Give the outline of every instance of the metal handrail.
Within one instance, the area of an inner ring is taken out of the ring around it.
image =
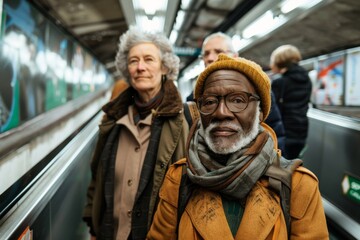
[[[75,138],[71,140],[69,144],[65,147],[61,151],[42,172],[39,176],[39,179],[33,181],[31,188],[22,198],[0,221],[0,234],[1,238],[8,239],[14,234],[17,229],[21,227],[25,223],[32,223],[39,215],[43,209],[68,176],[73,167],[77,161],[77,157],[96,136],[99,128],[97,126],[102,116],[102,113],[98,113],[86,126],[86,127],[77,134]]]

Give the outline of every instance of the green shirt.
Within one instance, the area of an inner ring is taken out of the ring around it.
[[[234,237],[236,234],[238,229],[243,215],[244,209],[241,204],[239,200],[235,200],[227,198],[222,196],[222,201],[225,214],[231,231]]]

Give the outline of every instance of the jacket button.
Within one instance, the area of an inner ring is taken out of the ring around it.
[[[161,168],[164,168],[165,166],[166,165],[162,162],[160,165]]]
[[[131,218],[132,212],[133,211],[129,210],[127,212],[128,217]]]
[[[139,152],[140,148],[140,146],[136,146],[138,147],[135,147],[135,151],[138,152]]]

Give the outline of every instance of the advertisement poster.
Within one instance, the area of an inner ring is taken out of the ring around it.
[[[0,71],[1,75],[0,88],[0,133],[13,129],[43,113],[61,106],[74,99],[95,91],[99,88],[112,84],[105,67],[99,68],[99,62],[80,45],[45,17],[25,0],[4,0],[3,16],[0,32]]]
[[[45,110],[47,111],[54,108],[62,105],[66,103],[68,99],[67,94],[67,86],[64,73],[66,72],[67,62],[67,51],[69,42],[66,36],[59,31],[54,27],[50,27],[46,29],[49,32],[46,43],[47,47],[45,53],[45,57],[47,65],[46,77],[45,94]]]
[[[318,74],[315,87],[314,85],[314,100],[315,104],[324,105],[336,106],[344,104],[343,97],[344,67],[344,54],[335,56],[320,60],[319,61],[318,70]]]
[[[348,106],[360,106],[360,50],[357,51],[352,53],[347,54],[346,75],[345,97],[345,105]]]

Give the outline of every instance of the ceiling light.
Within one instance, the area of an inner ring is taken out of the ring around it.
[[[167,0],[158,0],[154,1],[144,0],[133,0],[134,7],[136,13],[136,10],[142,9],[145,11],[146,15],[152,16],[158,13],[157,12],[157,11],[164,12],[166,11],[168,2]]]
[[[232,45],[233,45],[235,50],[238,51],[236,50],[240,49],[243,44],[243,43],[240,36],[237,34],[236,34],[232,36]]]
[[[281,7],[281,12],[285,14],[290,12],[297,8],[303,8],[308,9],[316,5],[322,1],[323,0],[288,0],[284,2]]]
[[[236,45],[234,45],[234,47],[237,52],[242,49],[248,45],[253,41],[249,39],[239,39],[241,40],[237,41]]]
[[[170,35],[169,39],[171,43],[175,44],[176,41],[178,36],[178,31],[174,29],[173,29]]]
[[[167,8],[168,1],[166,0],[148,1],[150,0],[133,0],[134,9],[135,15],[136,25],[143,29],[152,32],[159,32],[164,31],[165,19],[165,15]]]
[[[274,19],[271,11],[267,11],[255,21],[246,27],[242,32],[242,37],[247,39],[264,32],[268,30],[273,25]]]
[[[150,32],[159,32],[163,31],[165,19],[164,17],[157,16],[153,17],[150,21],[147,16],[143,15],[137,15],[136,18],[136,22],[138,26]]]
[[[185,18],[185,11],[181,10],[180,9],[177,13],[176,21],[175,22],[174,29],[179,30],[181,27]]]
[[[192,0],[182,0],[181,3],[181,8],[187,10],[190,6],[190,5],[192,2]]]

